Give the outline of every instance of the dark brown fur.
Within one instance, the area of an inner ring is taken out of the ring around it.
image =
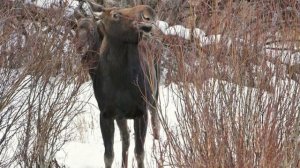
[[[88,65],[91,78],[92,78],[94,91],[100,110],[100,125],[105,148],[104,158],[106,167],[111,167],[114,156],[113,148],[114,134],[114,120],[116,120],[121,132],[123,150],[122,153],[122,167],[127,167],[129,142],[129,134],[126,119],[134,119],[135,141],[135,154],[139,168],[144,167],[143,158],[144,160],[144,145],[146,134],[148,118],[147,110],[150,109],[152,116],[152,124],[154,131],[154,137],[158,138],[158,123],[156,104],[158,96],[159,69],[157,59],[149,59],[149,52],[146,52],[147,47],[147,42],[143,42],[143,48],[139,46],[143,33],[151,31],[152,25],[155,15],[153,9],[148,6],[138,6],[131,8],[116,9],[116,8],[106,9],[96,4],[91,4],[94,10],[103,11],[100,22],[97,25],[93,19],[84,18],[79,21],[76,33],[76,47],[78,52],[82,54],[83,63]]]

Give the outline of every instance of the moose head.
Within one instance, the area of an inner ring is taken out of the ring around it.
[[[144,32],[145,33],[149,33],[152,29],[154,22],[156,16],[154,10],[149,6],[145,5],[141,5],[130,8],[105,8],[102,6],[92,2],[89,2],[94,12],[94,15],[101,19],[97,23],[100,29],[104,36],[105,36],[110,40],[126,43],[137,43]],[[101,14],[98,13],[101,12]]]
[[[96,21],[97,21],[95,17],[86,16],[77,8],[74,12],[74,21],[76,22],[75,37],[73,41],[75,45],[75,49],[77,53],[81,56],[81,61],[84,66],[85,67],[92,71],[96,68],[98,59],[99,57],[99,50],[103,39],[103,35],[100,30],[99,25]]]
[[[76,24],[75,37],[74,39],[76,52],[80,54],[84,54],[89,50],[94,50],[94,51],[98,50],[101,44],[103,36],[99,30],[99,26],[96,22],[95,18],[85,16],[78,8],[74,10],[74,15]]]

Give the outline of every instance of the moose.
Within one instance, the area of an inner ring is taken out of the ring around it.
[[[159,139],[159,129],[157,109],[159,74],[159,60],[156,59],[148,60],[145,51],[147,43],[143,38],[143,34],[151,32],[155,18],[155,13],[153,9],[146,5],[141,5],[130,8],[106,8],[94,2],[88,2],[92,10],[97,17],[85,17],[76,10],[77,25],[75,39],[75,44],[76,50],[81,56],[82,64],[87,67],[92,80],[94,92],[100,111],[100,124],[105,150],[104,156],[105,168],[111,168],[114,157],[113,145],[114,137],[114,119],[120,130],[122,142],[122,167],[127,167],[129,142],[129,133],[127,123],[127,119],[134,119],[135,146],[135,155],[138,168],[144,168],[144,146],[146,135],[148,119],[147,109],[151,114],[151,121],[154,139]],[[98,12],[102,12],[100,16]]]

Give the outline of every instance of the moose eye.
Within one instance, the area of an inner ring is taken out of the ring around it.
[[[120,15],[119,13],[112,13],[112,17],[115,19],[119,19]]]

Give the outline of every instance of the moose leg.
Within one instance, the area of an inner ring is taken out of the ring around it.
[[[105,166],[107,168],[111,168],[112,163],[114,158],[113,144],[114,140],[114,120],[112,119],[107,119],[100,116],[100,125],[105,148],[104,158]]]
[[[144,161],[143,163],[144,157],[144,145],[146,136],[147,126],[148,119],[148,115],[146,112],[144,115],[135,119],[134,120],[135,139],[135,155],[137,162],[138,168],[144,168]]]
[[[121,120],[117,120],[117,122],[120,132],[122,140],[122,168],[127,168],[128,164],[128,151],[130,142],[129,137],[129,133],[127,124],[127,120],[125,119],[119,119]]]

